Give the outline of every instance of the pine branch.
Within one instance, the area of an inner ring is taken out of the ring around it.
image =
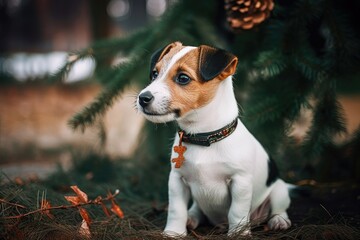
[[[333,139],[335,135],[341,134],[346,132],[346,126],[345,122],[342,108],[337,99],[333,88],[327,87],[323,92],[318,95],[318,101],[317,105],[315,109],[311,127],[308,131],[302,145],[302,150],[305,156],[309,159],[319,156],[324,150],[325,146],[333,144]]]
[[[94,42],[91,46],[81,51],[81,52],[85,52],[89,50],[87,49],[92,49],[92,50],[97,58],[102,58],[107,57],[115,55],[119,52],[123,52],[121,53],[128,54],[135,47],[137,43],[145,38],[150,34],[151,34],[151,28],[144,28],[139,30],[135,32],[125,36],[121,38],[118,38],[106,39]]]
[[[330,36],[328,40],[330,45],[334,45],[327,50],[334,51],[338,58],[355,54],[359,54],[359,44],[356,35],[354,35],[355,31],[351,27],[348,21],[348,17],[346,13],[344,13],[337,9],[331,1],[325,1],[324,8],[324,22],[328,28]],[[351,62],[350,60],[346,62]]]
[[[259,125],[266,124],[267,121],[276,121],[274,120],[282,121],[286,120],[292,122],[299,116],[301,108],[305,107],[305,108],[309,107],[308,98],[309,94],[311,93],[315,86],[304,78],[300,76],[290,68],[286,68],[278,75],[264,79],[260,75],[257,80],[253,80],[246,105],[248,106],[245,115],[245,119],[253,125]]]
[[[81,111],[73,116],[68,123],[74,130],[80,128],[83,132],[87,126],[91,126],[95,121],[97,117],[101,117],[113,104],[118,98],[120,93],[131,81],[140,67],[141,70],[141,67],[145,68],[143,60],[148,55],[147,51],[143,51],[148,47],[149,41],[153,40],[151,37],[150,40],[146,42],[137,49],[133,50],[139,53],[136,57],[132,57],[128,62],[113,70],[110,75],[106,77],[110,80],[102,82],[108,83],[107,84],[102,92],[96,97],[94,101],[87,106]]]
[[[77,62],[86,58],[92,58],[93,56],[93,52],[91,48],[87,49],[79,52],[69,53],[67,58],[66,61],[62,67],[51,76],[49,77],[48,81],[51,83],[60,82],[64,82],[66,79],[68,74],[73,67]]]
[[[326,64],[322,58],[317,56],[314,49],[310,47],[310,43],[304,39],[302,41],[302,45],[299,49],[294,49],[289,59],[293,65],[295,69],[299,71],[306,79],[314,83],[323,81],[328,78],[331,70],[330,66]]]
[[[142,40],[150,34],[151,28],[145,28],[135,32],[128,36],[121,38],[107,39],[95,42],[90,46],[79,51],[74,52],[69,54],[67,59],[63,66],[54,74],[49,78],[49,82],[64,81],[67,77],[67,75],[74,65],[74,64],[83,59],[90,57],[95,59],[99,63],[103,62],[114,57],[120,52],[124,54],[129,52],[133,49],[137,42]]]
[[[254,63],[256,73],[257,71],[256,75],[260,76],[265,79],[268,78],[273,77],[280,74],[287,66],[286,60],[288,60],[277,50],[271,50],[269,51],[264,51],[259,54],[258,58]]]
[[[298,1],[294,1],[294,6],[290,12],[290,16],[289,21],[291,25],[301,25],[305,26],[305,25],[313,20],[313,19],[318,18],[321,16],[323,8],[323,2],[325,2],[326,1],[321,1],[301,0],[296,0]],[[287,11],[287,8],[283,10]]]

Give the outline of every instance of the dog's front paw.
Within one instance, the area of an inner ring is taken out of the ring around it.
[[[268,224],[268,228],[269,226],[270,230],[284,230],[288,229],[291,225],[291,221],[290,220],[287,216],[288,215],[284,216],[280,214],[279,215],[275,215],[269,219]]]
[[[242,236],[243,237],[251,237],[251,231],[250,227],[236,227],[234,228],[229,228],[228,235],[227,233],[228,237]]]
[[[166,229],[165,229],[162,234],[167,237],[177,238],[181,237],[185,237],[187,235],[187,231],[186,230],[184,231],[178,230],[172,229],[174,230]]]

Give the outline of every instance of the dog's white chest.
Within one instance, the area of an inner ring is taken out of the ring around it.
[[[190,189],[193,200],[196,201],[200,208],[213,224],[220,224],[227,221],[227,215],[231,202],[231,196],[229,186],[231,183],[230,176],[231,178],[232,171],[228,163],[227,156],[221,152],[218,148],[210,147],[207,148],[195,146],[191,146],[185,154],[185,163],[181,168],[174,171],[180,171],[184,182]]]

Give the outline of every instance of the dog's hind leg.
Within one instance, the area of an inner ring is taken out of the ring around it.
[[[205,218],[204,214],[198,206],[198,204],[194,201],[191,207],[188,212],[188,214],[187,227],[190,229],[196,229],[199,225]]]
[[[290,204],[290,199],[287,187],[284,181],[278,179],[274,184],[270,193],[270,199],[271,213],[270,218],[268,222],[268,225],[271,230],[283,230],[287,229],[291,226],[291,222],[288,216],[286,211]]]

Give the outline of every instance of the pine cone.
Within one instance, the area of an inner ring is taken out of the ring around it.
[[[274,3],[273,0],[225,0],[224,5],[227,17],[227,21],[230,27],[233,32],[238,32],[242,30],[246,30],[250,29],[264,21],[270,14],[270,13],[274,7]]]

